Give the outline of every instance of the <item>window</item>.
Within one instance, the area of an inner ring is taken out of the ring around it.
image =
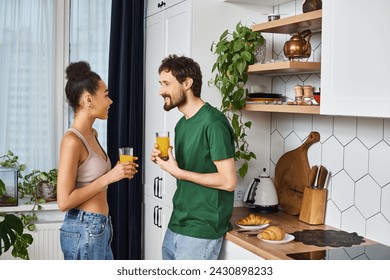
[[[70,12],[70,62],[82,60],[89,62],[93,71],[99,74],[102,79],[108,84],[109,39],[110,33],[111,7],[111,0],[72,0]],[[106,150],[107,120],[95,120],[94,127],[98,132],[100,145]],[[70,114],[69,124],[72,120],[74,114]]]
[[[70,119],[64,93],[65,79],[65,68],[70,61],[85,60],[91,64],[92,69],[100,75],[107,83],[111,0],[1,0],[0,5],[0,155],[5,154],[9,149],[19,156],[20,162],[27,164],[28,170],[35,169],[48,170],[57,166],[60,140],[63,134],[68,127]],[[99,139],[105,148],[106,142],[106,121],[96,122],[95,128],[99,131]]]

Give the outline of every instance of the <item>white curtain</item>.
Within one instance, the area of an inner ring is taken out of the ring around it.
[[[70,62],[82,60],[89,62],[93,71],[99,74],[102,79],[108,84],[108,72],[109,52],[110,32],[111,10],[111,0],[71,0],[70,19]],[[98,132],[99,138],[99,142],[106,151],[107,135],[107,120],[96,120],[94,126]],[[73,118],[73,113],[70,117]]]
[[[56,5],[64,5],[63,0],[0,0],[0,156],[6,154],[8,149],[18,155],[20,163],[26,163],[28,171],[34,169],[49,170],[57,166],[58,137],[61,137],[63,128],[56,128],[58,123],[63,123],[64,112],[54,109],[59,107],[55,100],[65,100],[64,89],[55,90],[56,72],[64,76],[65,69],[56,69],[56,59],[64,59],[60,57],[56,58],[56,39],[66,34],[56,34],[56,26],[62,26],[64,23],[56,23]],[[81,60],[88,61],[94,71],[98,73],[107,84],[108,73],[109,43],[111,12],[111,0],[71,0],[69,26],[70,35],[69,50],[69,58],[71,62]],[[100,143],[106,149],[106,121],[96,121],[94,127],[98,130]],[[70,125],[72,114],[68,121]]]
[[[26,163],[28,169],[35,169],[48,170],[56,166],[55,146],[55,119],[56,115],[55,108],[54,72],[55,60],[55,0],[0,0],[0,155],[5,154],[9,149],[19,156],[20,162]]]

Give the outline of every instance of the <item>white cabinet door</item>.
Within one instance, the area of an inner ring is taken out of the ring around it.
[[[146,18],[146,30],[145,41],[146,45],[145,64],[145,127],[144,170],[144,259],[161,259],[161,243],[167,227],[172,210],[172,200],[176,187],[176,179],[168,173],[160,170],[159,166],[150,161],[150,153],[155,142],[155,132],[165,130],[170,132],[171,144],[174,145],[174,127],[182,115],[176,108],[166,113],[163,108],[163,99],[159,94],[159,78],[158,69],[163,59],[170,54],[185,55],[190,56],[190,1],[177,1],[174,5]]]
[[[390,38],[387,34],[390,23],[390,0],[375,0],[371,1],[361,0],[328,0],[323,2],[322,47],[321,95],[321,114],[378,117],[390,117],[389,71],[390,59],[389,53]]]
[[[162,243],[172,210],[173,209],[163,204],[155,199],[145,195],[144,200],[144,260],[158,260],[162,259],[161,251]]]
[[[162,236],[163,229],[159,226],[160,220],[159,214],[161,211],[161,205],[154,199],[146,195],[144,197],[144,226],[143,224],[144,230],[144,260],[154,260],[162,258],[161,253],[161,247],[163,235]]]
[[[159,130],[163,129],[165,121],[165,116],[163,108],[163,100],[159,95],[159,79],[158,68],[164,55],[164,54],[163,13],[159,13],[146,19],[146,34],[145,79],[145,129],[144,162],[144,169],[145,173],[144,182],[144,189],[145,193],[151,196],[155,195],[156,181],[162,179],[162,172],[159,167],[159,166],[150,161],[150,156],[153,146],[156,141],[155,134]]]
[[[172,206],[172,200],[176,187],[176,179],[168,173],[161,171],[159,167],[149,160],[150,153],[155,142],[155,132],[165,130],[170,131],[171,145],[174,145],[174,127],[182,115],[176,108],[168,112],[163,111],[163,98],[159,96],[159,79],[158,68],[164,58],[170,54],[185,55],[190,55],[190,1],[184,1],[165,10],[151,16],[146,19],[146,47],[145,70],[145,148],[144,152],[145,172],[144,186],[146,194],[160,198],[167,205]]]
[[[259,260],[264,259],[259,256],[230,241],[225,239],[222,246],[220,254],[218,259],[221,260]]]
[[[165,51],[165,57],[171,54],[190,56],[190,34],[191,30],[190,25],[190,1],[185,1],[164,11],[164,25],[165,33],[164,31]],[[163,185],[163,201],[168,205],[172,205],[172,200],[176,187],[176,179],[172,176],[164,172]],[[176,107],[169,112],[165,112],[165,130],[170,132],[171,145],[174,146],[174,128],[176,124],[183,115]],[[173,149],[173,154],[175,150]]]

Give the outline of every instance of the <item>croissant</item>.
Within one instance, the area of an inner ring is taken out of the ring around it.
[[[248,214],[250,215],[238,221],[237,220],[237,224],[242,225],[253,225],[268,224],[272,221],[271,220],[267,218],[260,216],[259,216],[252,214]]]
[[[259,234],[256,236],[261,239],[262,239],[278,241],[283,240],[285,236],[285,232],[284,231],[281,227],[277,226],[271,226],[269,227]]]

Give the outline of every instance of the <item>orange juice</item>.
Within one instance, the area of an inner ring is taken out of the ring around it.
[[[121,163],[126,162],[132,162],[133,160],[133,148],[131,147],[122,147],[120,148],[119,149],[119,159]]]
[[[170,145],[170,142],[169,137],[159,137],[159,135],[156,139],[158,147],[158,148],[161,152],[160,157],[165,160],[167,160],[169,158],[168,155],[168,149]]]
[[[129,155],[121,154],[120,157],[120,161],[121,163],[126,162],[132,162],[133,160],[133,155]]]

